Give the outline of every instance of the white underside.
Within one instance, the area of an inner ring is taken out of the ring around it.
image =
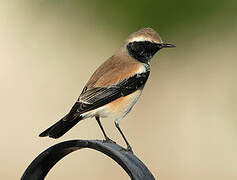
[[[81,115],[85,118],[91,117],[98,116],[102,118],[108,118],[119,123],[119,121],[125,117],[129,112],[137,101],[141,94],[142,90],[138,90],[133,93],[125,97],[127,98],[123,100],[122,103],[118,103],[117,105],[112,105],[112,103],[110,103],[94,110],[87,112]]]

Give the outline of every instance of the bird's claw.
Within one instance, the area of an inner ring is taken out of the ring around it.
[[[128,145],[126,150],[129,152],[133,153],[133,151],[130,145]]]
[[[106,137],[104,141],[104,142],[108,143],[112,143],[116,144],[116,142],[107,137]]]

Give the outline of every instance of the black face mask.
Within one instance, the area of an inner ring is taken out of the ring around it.
[[[132,42],[127,45],[127,48],[130,55],[137,60],[140,61],[144,63],[148,63],[149,61],[160,48],[159,47],[156,43],[153,43],[149,41],[143,41],[135,42],[137,41],[133,42]]]
[[[164,48],[168,48],[175,47],[174,45],[165,43],[155,43],[148,41],[138,41],[140,42],[135,41],[134,42],[130,42],[127,46],[127,49],[130,55],[137,60],[144,63],[148,63],[150,60],[155,54],[157,52],[161,49]]]

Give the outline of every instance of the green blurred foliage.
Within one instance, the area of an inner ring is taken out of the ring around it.
[[[205,26],[216,25],[214,24],[222,25],[222,28],[236,23],[237,9],[237,0],[228,0],[224,1],[220,0],[172,0],[168,1],[148,0],[141,1],[133,0],[118,0],[120,1],[102,0],[89,1],[85,0],[52,0],[50,1],[41,1],[44,3],[54,5],[70,6],[74,9],[75,17],[76,19],[76,14],[83,6],[88,11],[87,14],[93,18],[97,18],[100,23],[113,27],[119,31],[132,32],[137,29],[149,26],[159,30],[159,32],[179,33],[190,29],[196,29],[201,30]]]

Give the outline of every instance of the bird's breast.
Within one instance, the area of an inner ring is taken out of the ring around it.
[[[106,108],[109,113],[108,112],[108,117],[114,120],[114,121],[118,121],[122,119],[132,108],[137,101],[140,96],[142,92],[142,89],[140,89],[126,96],[122,97],[119,98],[106,105]]]

